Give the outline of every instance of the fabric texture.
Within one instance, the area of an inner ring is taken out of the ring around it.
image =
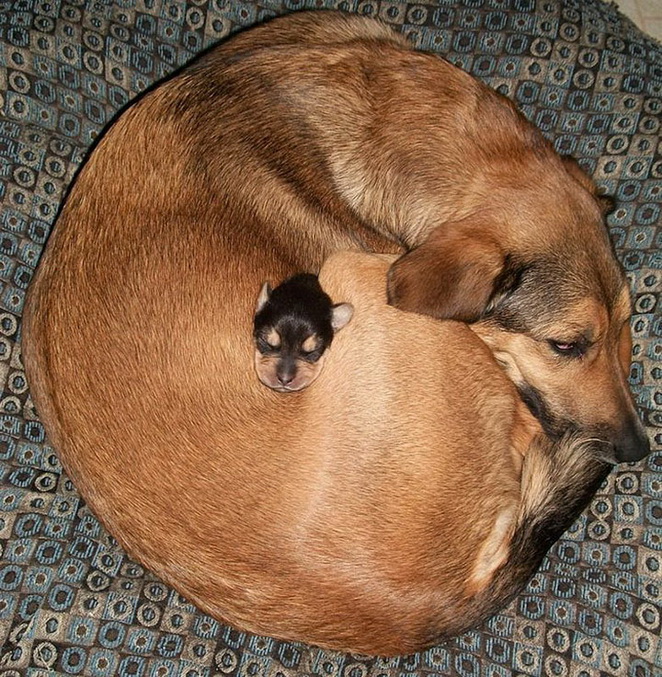
[[[662,674],[660,589],[662,585],[662,323],[658,302],[662,273],[660,218],[662,198],[662,48],[642,34],[612,6],[596,0],[424,0],[418,4],[395,0],[234,0],[190,1],[23,0],[0,3],[0,376],[0,676],[54,674],[175,676],[301,674],[352,677],[430,674],[470,676],[545,675],[624,675],[650,677]],[[343,654],[241,633],[207,617],[125,555],[99,524],[61,468],[33,408],[21,362],[20,331],[24,295],[68,184],[100,131],[140,92],[230,33],[277,14],[309,8],[331,8],[378,16],[406,34],[418,48],[436,51],[513,99],[562,152],[572,154],[618,204],[609,220],[610,232],[632,286],[634,300],[632,385],[655,449],[642,463],[617,466],[581,518],[551,552],[526,590],[508,607],[474,631],[420,654],[388,660]]]

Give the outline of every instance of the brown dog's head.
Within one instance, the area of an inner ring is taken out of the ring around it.
[[[616,461],[637,461],[649,453],[649,443],[634,406],[628,384],[631,351],[630,322],[631,306],[626,279],[612,252],[599,202],[584,189],[559,194],[557,205],[527,204],[512,198],[519,210],[485,211],[435,229],[422,244],[397,260],[390,269],[388,284],[389,301],[396,307],[437,317],[469,322],[491,349],[549,435],[555,436],[574,428],[610,444]]]

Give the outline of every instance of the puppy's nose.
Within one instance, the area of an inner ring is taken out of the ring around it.
[[[293,380],[295,375],[293,371],[283,371],[278,373],[278,379],[280,383],[285,386],[289,385]]]

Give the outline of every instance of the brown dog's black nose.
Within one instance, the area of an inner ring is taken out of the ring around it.
[[[643,425],[638,420],[634,423],[629,425],[613,436],[613,440],[615,457],[617,462],[634,462],[640,460],[650,453],[650,443]]]

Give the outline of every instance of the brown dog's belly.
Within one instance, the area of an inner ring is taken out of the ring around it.
[[[206,88],[193,67],[131,108],[107,133],[76,180],[30,290],[24,317],[24,358],[36,406],[64,465],[90,506],[129,552],[210,614],[249,630],[334,648],[381,654],[414,651],[479,620],[470,602],[479,589],[474,573],[498,515],[511,513],[519,499],[519,467],[512,450],[522,417],[513,389],[484,346],[466,327],[402,313],[385,305],[385,266],[352,272],[355,260],[336,260],[324,277],[334,300],[352,302],[358,314],[335,341],[319,379],[306,391],[282,396],[262,386],[253,373],[251,323],[254,302],[261,284],[301,270],[316,270],[330,253],[345,249],[397,252],[400,245],[362,222],[332,191],[314,153],[302,164],[299,149],[287,147],[288,127],[281,128],[284,158],[291,171],[274,166],[274,149],[242,141],[237,90],[220,86],[217,103],[195,98]]]

